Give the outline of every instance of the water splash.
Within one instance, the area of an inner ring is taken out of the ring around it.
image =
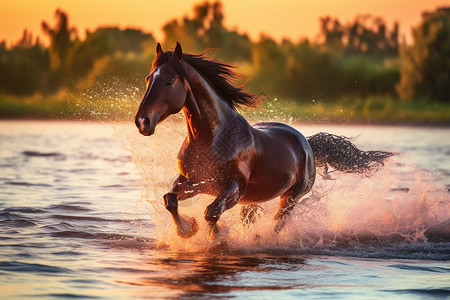
[[[125,83],[120,78],[114,77],[109,80],[102,82],[100,81],[95,83],[92,87],[85,89],[82,95],[81,103],[77,104],[78,108],[85,112],[86,117],[90,117],[99,121],[118,121],[132,118],[140,102],[143,91],[136,86]]]
[[[186,133],[181,114],[168,119],[163,126],[158,127],[154,136],[150,138],[140,136],[125,129],[118,130],[118,135],[123,137],[124,146],[133,153],[135,163],[141,172],[143,178],[141,203],[148,208],[151,223],[156,225],[153,235],[160,247],[179,252],[201,252],[210,250],[217,251],[217,246],[226,244],[226,251],[262,252],[269,251],[284,251],[298,253],[329,253],[329,251],[350,252],[349,255],[364,256],[391,255],[402,258],[404,253],[427,251],[428,239],[425,233],[429,227],[446,221],[450,213],[450,201],[446,189],[434,186],[432,175],[416,167],[408,155],[399,155],[390,159],[385,166],[375,171],[370,177],[357,174],[331,173],[331,180],[325,179],[318,175],[314,188],[293,211],[282,233],[275,234],[273,217],[278,209],[278,200],[273,200],[260,205],[259,215],[255,222],[247,227],[242,224],[239,205],[224,213],[218,223],[221,230],[221,238],[213,241],[209,236],[208,228],[203,215],[204,209],[214,199],[206,195],[200,195],[184,202],[180,202],[180,213],[197,218],[201,230],[191,239],[182,239],[176,235],[174,225],[170,215],[164,208],[162,197],[171,187],[172,182],[177,176],[176,156]],[[393,248],[401,249],[401,254],[392,250]]]
[[[242,111],[243,114],[250,123],[254,123],[266,121],[271,121],[282,122],[292,124],[294,120],[293,114],[287,109],[285,104],[281,103],[278,98],[272,98],[268,97],[263,99],[264,100],[259,109],[247,109]]]

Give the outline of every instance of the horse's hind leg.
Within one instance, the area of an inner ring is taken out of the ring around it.
[[[305,152],[306,158],[305,165],[299,167],[301,174],[296,183],[284,193],[280,196],[280,206],[278,211],[275,217],[277,223],[275,227],[275,231],[278,232],[285,226],[286,219],[289,215],[294,207],[299,203],[301,198],[309,192],[314,184],[316,175],[316,165],[313,156],[311,152]]]
[[[299,203],[301,198],[308,193],[311,189],[314,181],[302,180],[293,186],[283,194],[281,195],[280,200],[280,206],[278,211],[274,218],[277,222],[274,230],[278,233],[284,227],[286,223],[286,219],[289,215],[294,207]]]

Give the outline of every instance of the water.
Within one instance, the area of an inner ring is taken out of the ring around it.
[[[198,197],[180,204],[182,213],[197,218],[202,229],[189,241],[176,237],[170,216],[163,207],[161,197],[169,188],[176,175],[176,155],[186,130],[176,117],[157,128],[155,136],[142,138],[132,124],[49,121],[0,121],[0,299],[53,298],[133,299],[146,298],[253,298],[378,299],[382,298],[415,299],[450,297],[450,241],[448,237],[450,213],[450,128],[367,126],[297,126],[307,136],[321,131],[358,137],[356,144],[362,148],[393,151],[400,153],[370,177],[334,172],[330,181],[319,178],[313,192],[302,205],[295,209],[284,230],[278,236],[273,233],[273,216],[277,207],[277,200],[264,204],[256,223],[245,229],[239,220],[239,207],[224,213],[219,224],[228,243],[223,244],[210,240],[202,216],[205,206],[212,198]]]

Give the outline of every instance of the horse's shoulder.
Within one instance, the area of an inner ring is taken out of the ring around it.
[[[213,143],[213,151],[216,156],[218,160],[229,161],[236,157],[240,152],[244,151],[253,145],[254,139],[251,125],[246,121],[244,117],[237,115],[235,118],[228,120],[221,125],[218,129],[214,138]]]

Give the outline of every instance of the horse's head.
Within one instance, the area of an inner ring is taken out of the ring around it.
[[[181,64],[182,53],[181,45],[177,42],[176,49],[172,52],[164,52],[158,42],[156,49],[157,55],[153,63],[153,66],[150,74],[146,79],[147,88],[135,118],[135,123],[142,135],[148,136],[153,134],[156,126],[170,115],[180,111],[185,103],[188,85],[182,75],[183,68]]]

